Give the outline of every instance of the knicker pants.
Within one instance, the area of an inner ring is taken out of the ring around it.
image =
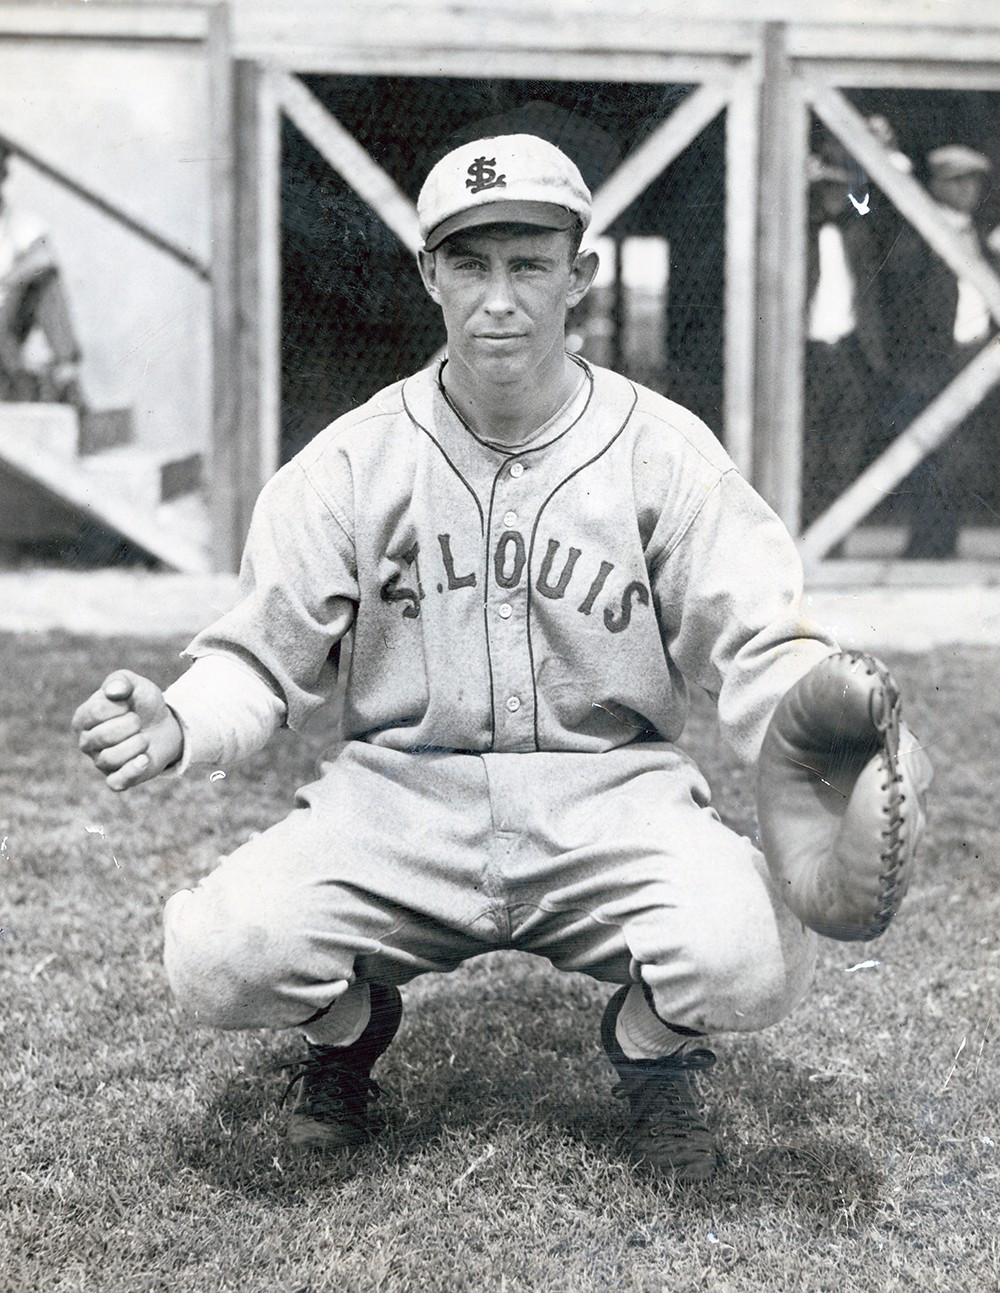
[[[808,988],[815,960],[815,939],[782,904],[759,850],[723,824],[709,804],[708,786],[692,762],[668,744],[638,744],[603,754],[399,752],[351,742],[316,782],[299,791],[298,805],[287,818],[238,849],[196,887],[173,895],[165,909],[165,964],[178,1003],[192,1019],[223,1029],[297,1026],[332,1005],[354,982],[402,983],[423,972],[452,970],[466,958],[497,949],[516,949],[544,956],[560,969],[581,971],[611,983],[646,982],[661,1020],[704,1032],[760,1029],[786,1014]]]

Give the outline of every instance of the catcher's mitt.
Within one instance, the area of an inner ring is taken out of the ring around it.
[[[807,925],[826,937],[847,941],[867,941],[884,933],[909,885],[916,850],[925,822],[925,794],[932,777],[931,764],[900,717],[899,691],[887,668],[873,657],[844,651],[824,659],[790,689],[778,704],[767,731],[758,766],[757,803],[761,843],[768,865],[790,909]]]

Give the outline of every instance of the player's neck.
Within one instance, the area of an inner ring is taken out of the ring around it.
[[[569,399],[581,380],[580,367],[562,352],[556,371],[547,380],[535,373],[534,380],[515,383],[490,382],[462,365],[448,361],[442,372],[442,382],[449,401],[472,431],[484,440],[499,444],[518,444],[550,420]]]

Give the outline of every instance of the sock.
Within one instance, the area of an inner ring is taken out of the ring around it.
[[[320,1016],[308,1022],[302,1029],[307,1041],[313,1045],[345,1047],[358,1040],[369,1023],[371,1015],[369,987],[367,983],[354,983]]]
[[[631,1059],[656,1059],[675,1052],[697,1035],[690,1030],[676,1031],[662,1022],[648,1005],[642,985],[634,984],[629,990],[616,1020],[615,1031],[616,1041],[626,1056]]]

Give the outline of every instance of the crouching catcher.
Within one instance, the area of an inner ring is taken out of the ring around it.
[[[777,848],[773,873],[760,849],[719,820],[702,773],[678,747],[692,686],[712,694],[724,736],[748,767],[762,767],[762,824],[780,842],[796,823],[830,811],[803,792],[783,823],[766,786],[787,797],[785,744],[795,736],[785,701],[840,655],[832,638],[800,613],[801,567],[791,538],[705,425],[683,407],[565,350],[566,316],[592,285],[598,257],[583,247],[591,196],[573,160],[536,135],[503,135],[459,145],[431,168],[417,203],[424,242],[417,268],[447,327],[447,355],[331,425],[268,482],[258,500],[244,556],[238,604],[189,645],[190,668],[166,690],[127,670],[114,671],[74,716],[81,747],[118,791],[170,769],[226,765],[261,747],[281,725],[297,729],[343,685],[345,741],[284,819],[238,849],[197,886],[174,895],[165,906],[165,964],[176,1000],[193,1022],[221,1029],[299,1028],[306,1038],[287,1129],[293,1143],[340,1151],[372,1133],[373,1068],[401,1023],[400,984],[491,950],[519,949],[614,985],[600,1033],[626,1107],[623,1137],[630,1158],[685,1180],[703,1180],[716,1166],[716,1145],[702,1111],[696,1081],[716,1060],[706,1035],[762,1029],[785,1016],[808,991],[819,932],[866,936],[884,926],[904,885],[891,843],[878,840],[884,878],[861,885],[875,905],[852,901],[852,875],[788,884],[797,867]],[[919,834],[900,795],[907,858]],[[886,775],[899,775],[898,744]]]

